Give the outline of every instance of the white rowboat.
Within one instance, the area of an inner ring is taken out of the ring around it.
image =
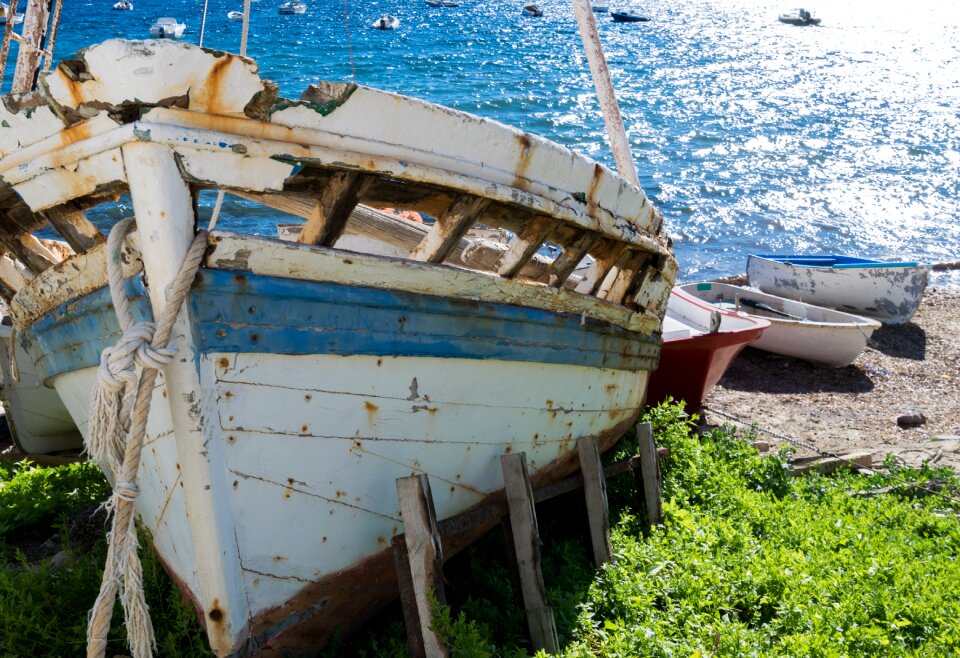
[[[748,288],[728,284],[710,283],[694,283],[681,286],[684,291],[723,310],[736,310],[771,323],[751,346],[762,350],[836,367],[850,365],[864,349],[872,333],[881,326],[879,322],[839,311],[787,299]]]
[[[750,255],[747,264],[747,274],[751,286],[769,293],[874,318],[889,324],[901,324],[909,322],[919,306],[928,282],[930,266],[913,262],[886,262],[847,256],[827,255],[823,256],[801,255]]]

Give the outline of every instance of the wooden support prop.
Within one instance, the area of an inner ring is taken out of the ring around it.
[[[584,484],[584,488],[594,560],[597,567],[613,560],[613,556],[610,538],[609,513],[604,474],[598,444],[595,437],[589,436],[578,439],[579,458]]]
[[[409,647],[414,658],[425,657],[448,656],[447,650],[432,629],[432,612],[428,593],[432,589],[440,602],[445,602],[442,571],[443,558],[441,541],[428,476],[421,474],[397,479],[396,484],[404,528],[402,553],[407,557],[401,565],[400,556],[395,553]],[[395,549],[399,542],[394,541]]]
[[[460,241],[469,228],[478,220],[490,203],[489,199],[467,195],[459,195],[450,206],[437,220],[411,254],[411,259],[424,262],[435,263],[443,262]]]
[[[502,455],[501,461],[514,544],[521,581],[521,586],[531,639],[534,649],[555,653],[559,651],[559,643],[552,609],[549,604],[541,569],[540,541],[535,511],[533,494],[524,453]]]
[[[562,287],[578,265],[586,255],[590,248],[594,246],[601,236],[597,232],[583,230],[580,235],[571,242],[563,247],[563,251],[553,262],[547,271],[545,277],[549,285],[556,288]]]
[[[352,211],[356,207],[364,178],[359,172],[339,171],[332,175],[321,193],[320,202],[312,216],[308,220],[300,237],[300,243],[331,247],[340,236]]]
[[[646,512],[647,522],[652,526],[660,523],[662,516],[662,508],[660,484],[660,473],[657,450],[654,442],[652,426],[650,423],[638,423],[636,430],[640,455],[640,469],[634,472],[637,476],[638,496],[642,496],[643,507]]]
[[[7,19],[4,26],[2,42],[0,42],[0,88],[2,88],[2,83],[5,78],[6,64],[11,41],[14,34],[13,29],[18,6],[18,0],[10,0],[7,9]]]
[[[518,274],[529,259],[533,256],[548,237],[555,223],[553,219],[543,216],[537,216],[531,218],[517,235],[511,244],[509,250],[503,254],[497,267],[498,274],[506,278],[512,278]]]
[[[70,246],[75,252],[82,252],[106,241],[105,237],[86,217],[82,212],[68,204],[49,209],[41,213]]]

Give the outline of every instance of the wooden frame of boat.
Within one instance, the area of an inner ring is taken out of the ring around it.
[[[736,310],[767,321],[771,325],[750,346],[763,350],[834,367],[850,365],[865,348],[870,337],[881,325],[877,321],[843,312],[781,297],[750,288],[721,283],[705,282],[684,285],[680,288],[693,296],[726,310]]]
[[[886,262],[842,255],[800,255],[750,254],[747,263],[747,275],[751,286],[772,294],[877,319],[886,324],[902,324],[910,321],[920,304],[929,279],[930,266],[914,262]]]
[[[280,99],[250,59],[172,41],[110,41],[91,47],[44,78],[41,93],[5,98],[0,110],[0,245],[31,274],[27,283],[0,278],[24,345],[85,434],[100,351],[120,336],[106,284],[104,240],[83,211],[129,192],[138,227],[119,255],[132,308],[137,318],[159,317],[167,305],[165,292],[197,230],[197,197],[202,190],[223,190],[306,219],[298,243],[216,230],[172,332],[177,355],[154,390],[135,507],[166,567],[197,610],[215,654],[279,655],[307,644],[316,649],[337,627],[348,633],[397,593],[389,539],[402,530],[394,479],[426,472],[434,486],[437,516],[444,519],[502,495],[501,453],[525,451],[535,484],[552,481],[576,468],[576,439],[594,435],[605,449],[635,422],[659,348],[659,328],[677,270],[659,211],[634,187],[604,167],[553,143],[498,123],[397,95],[345,84],[315,84],[297,101]],[[420,211],[437,218],[403,259],[339,249],[337,245],[360,204]],[[517,236],[490,261],[458,266],[463,234],[475,224],[504,228]],[[80,253],[59,263],[48,257],[32,233],[49,223]],[[593,274],[569,288],[570,275],[588,253],[595,260]],[[560,254],[543,265],[530,265],[546,240],[559,246]],[[477,526],[452,551],[488,529]]]

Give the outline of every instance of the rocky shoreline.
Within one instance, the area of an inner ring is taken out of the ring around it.
[[[875,465],[881,463],[887,454],[894,454],[907,465],[920,466],[923,462],[960,469],[960,290],[953,288],[928,288],[915,318],[907,325],[886,325],[874,334],[865,352],[850,366],[835,369],[748,348],[741,354],[705,402],[704,421],[715,426],[729,421],[730,416],[776,434],[760,433],[775,449],[786,442],[775,433],[833,454],[872,451]],[[926,419],[919,425],[902,427],[897,418],[912,415],[911,421]],[[812,450],[798,449],[797,456],[814,454]]]

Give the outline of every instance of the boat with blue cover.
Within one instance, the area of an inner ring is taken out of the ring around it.
[[[930,266],[913,261],[885,261],[845,255],[799,255],[758,254],[748,256],[747,274],[751,286],[766,292],[877,319],[884,323],[899,324],[909,322],[919,306],[929,279]]]
[[[24,284],[3,280],[19,336],[44,382],[55,389],[87,441],[100,435],[103,395],[120,395],[130,374],[143,371],[137,392],[150,408],[129,423],[140,448],[136,460],[106,450],[100,464],[117,485],[117,504],[134,508],[162,562],[196,610],[215,655],[288,655],[318,648],[335,633],[347,634],[397,594],[391,539],[403,530],[395,479],[425,473],[432,483],[437,517],[442,520],[504,495],[500,455],[524,451],[534,484],[550,483],[577,468],[577,440],[592,436],[606,450],[635,422],[660,351],[660,327],[677,270],[662,218],[639,187],[567,148],[499,123],[396,94],[345,83],[317,83],[296,99],[284,99],[248,58],[174,41],[109,40],[50,72],[40,92],[0,102],[0,240],[32,275]],[[303,222],[296,242],[199,225],[199,195],[223,191]],[[436,220],[386,255],[342,242],[362,207],[414,210]],[[87,218],[89,209],[126,198],[135,218],[118,224],[108,241]],[[47,226],[61,233],[78,252],[60,263],[49,262],[34,245],[34,233]],[[477,249],[468,233],[474,225],[504,229],[514,236],[509,244]],[[455,551],[489,529],[495,520],[459,535],[445,551]],[[557,249],[549,259],[538,253],[546,243]]]

